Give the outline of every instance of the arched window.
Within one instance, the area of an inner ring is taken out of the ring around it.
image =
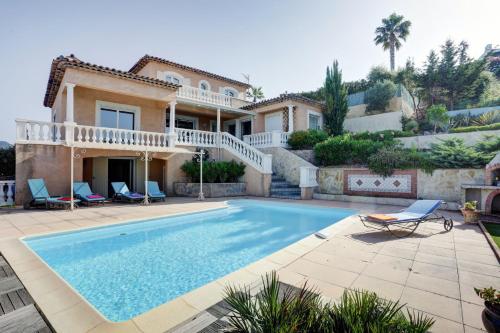
[[[209,82],[205,80],[201,80],[199,83],[199,88],[202,90],[209,91],[210,89],[211,91],[210,86]]]
[[[237,97],[238,95],[238,91],[236,89],[229,87],[225,87],[224,90],[224,95],[232,97]]]

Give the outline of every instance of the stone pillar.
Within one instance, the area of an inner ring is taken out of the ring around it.
[[[294,107],[293,105],[288,105],[288,132],[290,133],[294,131],[293,115],[293,111]]]
[[[220,131],[220,108],[218,108],[217,111],[216,130],[218,134]]]
[[[240,139],[241,139],[241,121],[240,119],[236,119],[235,122],[235,136]]]
[[[73,145],[74,139],[74,131],[76,123],[74,121],[74,87],[77,85],[70,83],[65,83],[66,89],[66,118],[64,122],[65,134],[65,140],[67,145],[69,146]]]
[[[74,122],[74,90],[75,84],[69,83],[65,83],[67,95],[66,96],[67,100],[66,105],[66,122]]]
[[[175,147],[176,136],[175,129],[175,112],[176,100],[172,100],[170,103],[170,111],[169,109],[170,115],[169,124],[168,143],[169,147]]]

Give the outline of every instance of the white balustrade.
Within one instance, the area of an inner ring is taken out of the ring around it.
[[[250,145],[254,147],[260,148],[277,147],[288,147],[288,138],[290,133],[283,132],[277,131],[267,132],[257,133],[249,135],[244,135],[244,141]]]
[[[10,180],[4,181],[0,180],[0,206],[10,206],[14,205],[15,187],[15,182],[14,180]]]
[[[233,107],[232,102],[233,97],[222,94],[200,89],[195,87],[187,86],[181,86],[177,91],[176,95],[180,98],[184,98],[216,105],[229,107]]]
[[[175,130],[177,137],[176,144],[183,145],[191,146],[210,147],[217,147],[217,133],[215,132],[202,131],[198,130],[186,129],[176,128]]]
[[[304,167],[300,167],[300,176],[299,187],[314,187],[318,186],[317,179],[317,172],[318,168],[316,167],[306,167],[302,166]]]
[[[79,147],[98,148],[105,148],[118,147],[122,149],[129,149],[133,150],[139,148],[143,148],[150,147],[151,151],[160,150],[168,148],[168,135],[164,133],[131,130],[80,125],[76,125],[74,133],[74,145]]]
[[[65,133],[64,129],[64,124],[51,122],[16,119],[16,142],[19,143],[42,144],[60,144],[64,142]]]
[[[244,161],[255,167],[259,170],[264,173],[272,173],[272,156],[268,154],[265,154],[253,147],[242,141],[230,134],[225,132],[221,132],[221,147],[226,149]]]

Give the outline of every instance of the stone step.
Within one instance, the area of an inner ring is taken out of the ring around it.
[[[272,181],[284,181],[286,180],[282,177],[276,175],[272,175]]]
[[[300,194],[298,195],[281,195],[273,194],[269,197],[280,199],[287,199],[296,200],[300,200],[301,198]]]
[[[271,188],[285,188],[293,186],[286,182],[272,182],[271,184]]]
[[[299,194],[299,196],[301,192],[300,188],[285,188],[281,189],[281,188],[279,189],[271,189],[271,194],[284,195],[295,194]]]

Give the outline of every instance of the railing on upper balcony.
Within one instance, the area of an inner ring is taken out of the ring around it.
[[[161,151],[169,147],[168,142],[168,134],[163,133],[100,127],[81,125],[71,125],[59,123],[25,120],[16,120],[16,143],[39,144],[56,145],[60,144],[73,145],[76,147],[89,148],[101,148],[138,149],[152,148],[151,150]]]
[[[133,150],[167,151],[176,144],[181,145],[219,148],[225,148],[242,160],[248,163],[264,173],[272,173],[271,165],[272,161],[271,155],[265,154],[226,132],[219,133],[177,128],[175,130],[175,142],[169,142],[169,134],[167,133],[141,131],[81,125],[77,125],[25,120],[16,120],[17,137],[16,142],[22,144],[55,144],[85,148]],[[281,137],[279,132],[277,137]]]
[[[278,147],[288,147],[288,141],[289,133],[277,131],[272,132],[267,132],[257,133],[249,135],[244,135],[244,141],[248,144],[253,147],[259,148]]]
[[[14,205],[15,193],[15,181],[13,180],[0,180],[0,207],[3,206],[10,206]]]
[[[303,166],[301,167],[300,168],[300,176],[299,187],[314,187],[318,186],[317,179],[317,172],[318,168],[316,167],[309,167]]]
[[[111,146],[119,146],[123,149],[152,148],[152,150],[160,150],[168,148],[168,135],[164,133],[111,128],[100,127],[80,125],[76,125],[74,133],[74,144],[77,146],[92,148],[107,148]]]
[[[176,93],[177,97],[187,99],[198,102],[202,102],[219,106],[231,108],[239,108],[246,105],[250,104],[250,102],[233,97],[223,94],[201,89],[195,87],[187,86],[183,86],[178,89]]]

